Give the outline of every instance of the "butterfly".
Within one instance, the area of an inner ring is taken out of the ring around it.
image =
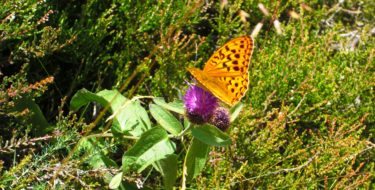
[[[254,46],[254,41],[252,37],[248,36],[243,36],[231,40],[225,44],[215,52],[213,54],[206,63],[203,70],[196,68],[189,68],[187,69],[196,80],[200,86],[209,91],[220,100],[228,105],[233,106],[239,102],[248,90],[249,82],[249,77],[248,70]]]

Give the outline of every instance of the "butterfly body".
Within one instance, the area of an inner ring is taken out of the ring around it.
[[[246,92],[248,88],[249,82],[248,70],[253,49],[254,44],[253,39],[249,36],[244,36],[233,39],[225,44],[214,53],[206,63],[204,69],[202,70],[195,68],[188,68],[188,70],[197,81],[200,86],[209,91],[219,99],[228,105],[232,106],[239,102]]]

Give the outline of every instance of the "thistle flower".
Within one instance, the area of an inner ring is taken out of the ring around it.
[[[216,98],[210,93],[199,87],[195,85],[191,85],[188,89],[184,97],[184,103],[186,111],[186,114],[189,119],[192,123],[199,124],[203,124],[209,121],[212,116],[214,111],[217,107],[218,106],[218,102]]]
[[[230,118],[228,110],[222,107],[216,108],[211,118],[210,119],[209,123],[215,126],[220,129],[220,130],[225,131],[229,128],[230,124]]]

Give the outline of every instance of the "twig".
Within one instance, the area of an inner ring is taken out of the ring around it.
[[[290,168],[281,169],[273,172],[271,172],[261,175],[249,178],[243,180],[240,182],[248,181],[250,180],[259,178],[271,175],[276,175],[282,173],[290,172],[302,169],[310,164],[320,153],[319,150],[315,155],[309,158],[306,162],[299,166],[298,167]],[[237,183],[239,183],[238,181]]]
[[[302,98],[293,111],[288,114],[288,117],[291,117],[299,108],[302,104],[302,103],[305,99],[306,95],[305,93]]]
[[[0,143],[0,153],[14,152],[14,148],[19,148],[22,146],[34,146],[36,142],[42,141],[46,141],[57,137],[61,135],[59,134],[57,135],[47,135],[40,137],[30,139],[29,140],[27,136],[19,139],[12,138],[10,141],[6,140],[4,145],[1,145]]]
[[[360,14],[363,13],[359,10],[350,10],[342,8],[341,10],[346,13],[351,14]]]
[[[153,96],[138,96],[136,97],[135,97],[130,100],[128,100],[118,109],[110,116],[106,119],[106,123],[107,122],[112,119],[121,111],[128,105],[132,102],[139,99],[146,98],[151,98],[151,99],[155,97]]]
[[[361,154],[365,152],[375,148],[375,144],[371,143],[373,142],[367,141],[366,142],[368,145],[369,143],[369,146],[362,150],[347,157],[346,160],[349,160],[347,161],[351,160]]]
[[[83,138],[87,138],[100,137],[113,137],[113,134],[111,133],[98,133],[100,134],[95,134],[89,135]],[[123,135],[120,137],[127,139],[138,140],[139,138],[140,137],[131,136]]]
[[[263,22],[259,22],[255,27],[251,34],[251,37],[256,38],[256,37],[259,33],[261,29],[263,26]]]
[[[265,105],[264,104],[264,109],[262,111],[264,114],[267,110],[268,106],[272,101],[273,96],[276,94],[276,90],[275,90],[269,95],[268,95],[264,103]]]

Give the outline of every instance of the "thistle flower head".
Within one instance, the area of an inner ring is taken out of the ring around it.
[[[209,123],[215,126],[220,129],[220,130],[225,131],[229,128],[230,124],[230,118],[228,110],[222,107],[218,107],[220,108],[215,109],[213,114],[211,118],[210,119]]]
[[[218,102],[216,98],[210,93],[199,87],[195,85],[191,85],[188,89],[184,97],[184,103],[186,111],[187,116],[192,123],[198,124],[202,124],[208,122],[212,116],[214,111],[217,107],[218,106]]]

